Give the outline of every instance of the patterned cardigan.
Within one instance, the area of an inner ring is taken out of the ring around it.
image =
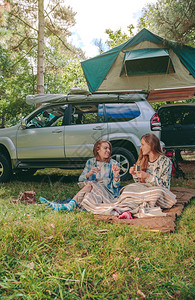
[[[118,166],[119,166],[118,162],[112,159],[110,159],[110,160],[107,164],[105,161],[105,164],[101,167],[105,169],[104,170],[103,183],[106,188],[112,193],[114,197],[118,197],[119,193],[120,179],[117,181],[115,181],[114,176],[112,169],[112,165],[114,164]],[[91,175],[87,180],[86,175],[89,171],[90,171],[92,167],[97,167],[97,162],[95,158],[92,158],[87,161],[84,169],[82,173],[79,178],[79,182],[90,181],[97,181],[96,176],[95,174]]]
[[[153,186],[160,186],[165,188],[170,189],[170,184],[172,167],[172,163],[170,159],[164,155],[160,155],[158,158],[158,159],[153,162],[148,162],[148,166],[146,172],[150,175],[149,179],[145,179],[146,183],[150,183]],[[133,178],[135,182],[139,182],[139,180],[136,175],[133,175]]]

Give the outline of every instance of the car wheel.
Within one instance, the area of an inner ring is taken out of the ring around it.
[[[10,180],[12,173],[12,171],[10,163],[6,156],[5,156],[2,154],[0,154],[0,182],[6,182]]]
[[[136,161],[134,156],[131,152],[124,148],[120,147],[114,147],[112,153],[111,157],[119,163],[121,169],[120,172],[120,179],[123,180],[127,180],[132,178],[133,177],[129,174],[129,170],[132,165],[135,164]]]

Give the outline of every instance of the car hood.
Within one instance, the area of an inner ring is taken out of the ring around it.
[[[15,134],[20,124],[17,124],[17,125],[7,128],[1,128],[0,131],[0,137],[3,137],[8,136],[9,137],[11,133],[14,133],[15,131]]]

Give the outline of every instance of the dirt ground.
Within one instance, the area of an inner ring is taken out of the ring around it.
[[[191,179],[195,179],[195,151],[182,151],[181,153],[183,160],[182,162],[179,162],[179,165],[182,169],[186,175],[186,177]]]

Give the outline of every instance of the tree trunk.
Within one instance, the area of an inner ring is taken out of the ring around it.
[[[5,113],[3,112],[2,111],[1,124],[0,128],[5,128]]]
[[[44,0],[38,0],[38,51],[37,70],[37,94],[44,93]]]

